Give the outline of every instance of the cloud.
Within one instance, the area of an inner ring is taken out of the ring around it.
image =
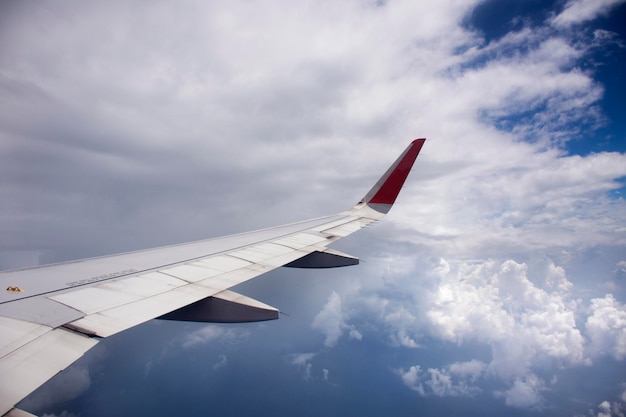
[[[335,346],[345,327],[346,327],[343,318],[343,314],[341,304],[341,298],[334,290],[329,297],[327,302],[324,307],[316,316],[312,324],[313,328],[321,331],[326,337],[324,343],[325,346],[330,347]]]
[[[301,353],[289,355],[289,359],[290,363],[303,371],[303,378],[306,380],[310,380],[312,377],[311,373],[312,369],[312,364],[311,362],[316,355],[317,357],[317,353],[308,352],[310,353]],[[323,374],[326,375],[326,373]]]
[[[396,276],[394,280],[369,277],[347,291],[349,303],[343,307],[355,312],[353,316],[344,319],[343,326],[367,322],[372,335],[381,332],[396,341],[401,334],[416,344],[392,343],[396,347],[427,348],[429,337],[458,345],[461,352],[463,346],[486,346],[487,361],[475,359],[457,361],[438,367],[418,362],[395,370],[405,385],[422,396],[475,396],[485,391],[491,391],[511,407],[541,409],[547,404],[543,394],[549,389],[547,379],[554,381],[559,369],[591,366],[595,359],[609,355],[623,361],[624,307],[611,296],[584,301],[575,297],[578,289],[568,278],[564,269],[545,259],[527,264],[509,260],[501,262],[492,261],[476,262],[440,260],[430,268],[420,263]]]
[[[626,279],[626,261],[619,261],[616,265],[617,268],[615,269],[614,274],[616,278],[621,280]]]
[[[449,366],[449,370],[451,374],[460,376],[460,377],[469,379],[471,381],[475,381],[484,371],[486,367],[486,364],[480,361],[476,360],[470,360],[472,361],[460,362],[454,363]]]
[[[601,298],[596,298],[591,300],[590,314],[587,318],[585,325],[586,332],[589,336],[591,343],[589,347],[590,355],[596,357],[607,354],[611,355],[618,360],[623,360],[626,356],[626,307],[617,301],[610,293]]]
[[[310,362],[316,355],[316,353],[302,353],[298,354],[294,354],[291,358],[291,362],[293,365],[300,366],[304,365]]]
[[[14,6],[2,30],[3,106],[13,111],[0,120],[3,148],[0,175],[11,180],[0,196],[4,202],[0,247],[6,251],[32,254],[24,262],[44,262],[132,249],[238,231],[326,213],[322,207],[341,209],[359,195],[408,140],[419,134],[431,137],[420,162],[427,177],[409,189],[397,221],[435,236],[458,232],[476,236],[476,244],[512,247],[528,228],[534,228],[535,243],[562,239],[569,223],[545,230],[543,224],[564,215],[579,228],[590,229],[582,213],[601,209],[610,203],[596,198],[600,192],[620,186],[611,180],[625,174],[623,155],[612,154],[572,160],[562,157],[560,146],[583,132],[574,129],[601,123],[595,107],[604,90],[589,74],[576,69],[586,50],[558,35],[536,28],[520,30],[490,44],[460,24],[477,2],[440,2],[424,5],[406,1],[390,2],[381,7],[356,1],[321,8],[313,1],[287,7],[292,19],[278,19],[270,6],[235,1],[226,5],[188,3],[175,12],[186,24],[162,24],[172,15],[166,3],[151,7],[70,3],[62,8]],[[589,166],[610,168],[597,184],[593,175],[571,195],[577,170]],[[492,216],[502,221],[504,230],[485,228],[484,218]],[[559,182],[541,183],[562,170],[566,188],[559,193]],[[36,35],[40,29],[48,33],[45,40]],[[426,225],[414,219],[430,217]]]
[[[350,329],[349,333],[349,337],[356,340],[361,341],[363,337],[361,333],[358,330],[354,329]]]
[[[315,329],[319,330],[327,337],[324,341],[324,346],[329,347],[334,347],[341,336],[346,325],[343,318],[343,312],[341,308],[341,297],[337,293],[333,291],[328,298],[325,306],[315,317],[311,326]]]
[[[592,20],[599,16],[606,15],[611,9],[624,2],[624,0],[569,0],[563,10],[563,11],[552,19],[552,24],[558,27],[566,27]]]
[[[151,359],[147,361],[144,366],[144,376],[148,377],[152,371],[155,365],[155,361],[152,359]]]
[[[539,393],[545,389],[545,384],[542,380],[531,374],[522,379],[516,379],[510,389],[509,389],[502,394],[505,400],[505,404],[511,406],[521,408],[540,408],[543,402],[543,398]]]
[[[219,356],[219,361],[217,362],[213,365],[213,369],[216,370],[222,368],[226,366],[228,362],[227,356],[222,354],[220,355]]]
[[[584,338],[576,326],[574,304],[568,300],[567,290],[570,284],[559,269],[549,264],[546,280],[553,286],[555,280],[561,284],[552,290],[543,289],[535,285],[527,276],[527,265],[508,260],[502,263],[487,262],[476,265],[463,263],[454,269],[444,264],[439,267],[441,280],[426,309],[426,314],[433,333],[440,338],[460,343],[465,339],[482,341],[490,344],[494,353],[494,359],[490,366],[492,371],[503,376],[513,372],[525,372],[524,365],[545,356],[569,363],[576,364],[582,362],[584,350]]]
[[[549,251],[556,247],[589,247],[599,244],[623,244],[625,238],[621,225],[625,220],[622,201],[607,198],[605,194],[620,187],[620,182],[616,180],[625,174],[626,156],[618,153],[602,153],[585,157],[575,156],[557,158],[551,152],[540,154],[527,154],[523,145],[517,156],[491,160],[487,153],[482,163],[457,173],[450,173],[434,182],[423,184],[426,189],[409,199],[415,202],[418,211],[404,210],[394,216],[400,224],[412,225],[401,230],[410,240],[436,249],[433,253],[472,257],[479,253],[497,256],[530,251]],[[417,200],[423,200],[421,208]],[[471,181],[464,178],[468,174]]]
[[[622,401],[616,401],[617,402],[602,401],[597,407],[597,414],[593,414],[597,417],[623,417],[626,413],[626,404],[623,400],[625,400],[622,398]]]
[[[430,368],[424,372],[419,365],[410,367],[407,371],[400,369],[395,371],[401,378],[406,386],[424,396],[432,395],[440,397],[448,396],[457,397],[471,397],[477,395],[482,390],[471,383],[482,374],[486,368],[486,364],[476,360],[460,363],[454,363],[443,369]]]
[[[216,342],[229,344],[230,343],[240,343],[248,337],[248,332],[244,330],[231,327],[226,327],[210,324],[201,327],[198,329],[184,335],[178,343],[185,349],[194,349],[209,343]]]
[[[397,370],[396,373],[400,376],[402,380],[408,387],[417,392],[422,396],[426,395],[423,384],[421,381],[421,377],[422,371],[420,365],[416,365],[410,367],[407,371]]]
[[[291,354],[286,357],[289,363],[294,366],[302,372],[302,378],[306,381],[322,381],[334,385],[330,380],[330,370],[327,368],[321,368],[321,377],[318,371],[314,372],[313,365],[313,360],[317,357],[324,354],[324,352],[309,352],[307,353],[297,353]]]
[[[325,335],[324,347],[334,347],[345,331],[348,331],[349,338],[359,341],[362,340],[362,335],[354,326],[346,324],[345,319],[346,313],[343,311],[341,298],[339,294],[333,291],[329,297],[325,305],[322,309],[315,317],[311,326]]]
[[[404,382],[422,395],[455,396],[476,394],[487,376],[495,377],[505,384],[512,380],[512,385],[500,395],[507,405],[519,407],[535,407],[541,405],[544,382],[534,374],[533,369],[540,369],[548,357],[568,367],[584,364],[585,338],[576,325],[576,303],[569,300],[568,291],[572,287],[561,269],[549,263],[545,269],[544,288],[539,287],[528,278],[526,265],[508,261],[499,264],[492,261],[476,264],[461,263],[455,266],[443,260],[436,270],[439,278],[431,294],[424,294],[413,314],[417,316],[422,314],[428,319],[419,326],[405,329],[408,333],[419,333],[427,329],[436,338],[462,344],[466,342],[488,344],[492,355],[490,363],[475,360],[453,364],[441,369],[430,368],[426,373],[419,372],[420,367],[412,367],[401,375]]]

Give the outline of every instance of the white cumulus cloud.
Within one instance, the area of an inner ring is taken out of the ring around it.
[[[527,266],[513,261],[451,264],[443,260],[435,271],[438,277],[433,292],[421,298],[421,306],[414,310],[415,315],[424,314],[427,319],[420,327],[409,328],[407,331],[416,333],[427,329],[435,337],[459,344],[466,342],[486,344],[490,347],[492,357],[488,363],[476,360],[453,363],[441,369],[430,368],[423,373],[418,365],[401,372],[402,380],[411,388],[423,395],[473,395],[480,391],[486,380],[492,377],[499,379],[501,384],[510,388],[498,391],[507,405],[518,407],[539,407],[542,403],[542,393],[546,383],[534,373],[536,369],[542,369],[547,357],[555,360],[565,366],[575,366],[584,364],[585,338],[576,325],[576,304],[567,296],[571,285],[560,268],[550,264],[545,267],[544,288],[538,286],[527,277]]]
[[[477,360],[473,360],[468,362],[454,363],[442,369],[430,368],[424,371],[419,365],[409,367],[406,371],[402,369],[396,371],[406,385],[413,390],[424,396],[432,395],[441,397],[446,396],[474,396],[482,391],[472,383],[483,373],[487,365]]]
[[[563,11],[553,18],[552,22],[557,26],[565,27],[591,20],[601,15],[605,15],[614,7],[624,2],[624,0],[569,0],[566,4]]]
[[[345,320],[347,314],[343,311],[341,297],[337,292],[333,291],[321,311],[315,317],[312,324],[312,328],[321,331],[325,336],[324,346],[328,347],[332,347],[336,345],[340,337],[347,331],[350,338],[358,341],[362,340],[362,335],[353,325],[347,325]]]
[[[511,260],[476,262],[440,260],[429,272],[405,271],[394,280],[384,279],[372,280],[352,288],[349,296],[350,304],[343,307],[362,312],[344,320],[342,326],[347,327],[360,318],[370,325],[377,326],[396,341],[401,334],[416,344],[393,343],[393,346],[419,348],[417,343],[429,337],[450,342],[459,346],[479,344],[488,348],[490,360],[473,359],[453,362],[441,367],[432,367],[418,361],[396,371],[406,386],[423,396],[474,396],[489,389],[511,407],[540,409],[546,405],[544,394],[558,379],[554,372],[564,368],[592,366],[595,358],[609,355],[623,361],[626,309],[611,296],[584,301],[575,296],[576,287],[568,279],[564,268],[546,260],[530,265]],[[414,265],[420,270],[424,265]]]
[[[591,341],[589,348],[590,354],[594,357],[605,354],[612,355],[615,359],[622,360],[626,357],[626,306],[618,302],[610,293],[604,297],[591,300],[590,314],[587,318],[585,325],[586,331]]]
[[[521,378],[516,379],[511,387],[503,393],[501,394],[504,398],[507,405],[521,408],[538,408],[543,404],[543,399],[540,393],[545,387],[545,382],[531,374]]]
[[[560,288],[551,291],[536,286],[527,275],[527,265],[509,261],[501,263],[491,261],[476,265],[461,263],[455,270],[441,269],[439,286],[430,300],[426,312],[433,333],[441,338],[459,343],[466,339],[489,343],[494,355],[489,369],[497,375],[508,376],[526,373],[528,365],[546,356],[570,364],[582,363],[584,349],[584,338],[576,326],[574,306]],[[561,286],[567,287],[564,277],[560,276]],[[548,270],[548,276],[556,269],[552,265]]]

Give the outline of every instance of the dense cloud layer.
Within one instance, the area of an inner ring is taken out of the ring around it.
[[[417,363],[395,371],[407,386],[424,396],[473,396],[493,386],[493,380],[500,381],[501,390],[494,391],[494,395],[504,397],[506,404],[523,407],[538,407],[543,405],[542,392],[549,389],[550,380],[557,377],[560,369],[593,366],[595,360],[609,354],[621,361],[624,356],[626,328],[626,308],[611,295],[586,301],[574,296],[572,283],[567,279],[564,269],[549,262],[534,271],[535,276],[529,278],[528,265],[509,260],[503,262],[487,261],[482,263],[450,262],[442,259],[425,275],[423,263],[410,271],[392,271],[393,279],[370,280],[368,285],[359,284],[343,294],[343,301],[337,293],[332,294],[325,306],[315,319],[314,326],[326,335],[326,346],[334,346],[347,329],[369,328],[363,338],[386,334],[390,343],[407,348],[424,349],[429,338],[447,341],[461,346],[478,344],[489,348],[488,360],[454,361],[441,368],[431,367],[427,364]]]

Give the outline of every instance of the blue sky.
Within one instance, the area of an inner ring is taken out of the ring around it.
[[[626,85],[622,75],[626,69],[626,54],[623,43],[625,32],[623,23],[626,18],[626,7],[618,4],[608,13],[603,13],[586,24],[563,28],[551,28],[552,33],[575,37],[577,40],[593,44],[591,40],[600,29],[611,33],[614,42],[602,42],[594,45],[592,51],[573,64],[577,68],[593,72],[595,80],[601,83],[604,89],[603,95],[599,102],[604,120],[601,127],[596,129],[583,129],[580,136],[571,138],[566,148],[569,153],[582,154],[605,151],[624,151],[626,145],[623,139],[626,129],[620,110],[623,96],[626,92]],[[563,5],[556,1],[486,1],[479,4],[467,18],[467,26],[481,32],[486,42],[498,40],[513,30],[520,30],[526,25],[537,28],[542,27],[544,22],[554,16]]]
[[[239,286],[237,291],[277,307],[289,315],[271,323],[232,325],[152,321],[102,341],[93,350],[22,403],[23,408],[47,416],[174,415],[413,415],[614,416],[626,414],[626,205],[624,198],[626,135],[623,116],[626,2],[615,0],[445,2],[198,2],[160,3],[4,2],[0,16],[0,220],[0,267],[6,269],[169,244],[265,227],[337,212],[357,202],[412,138],[428,138],[397,204],[383,222],[339,242],[335,248],[362,258],[360,266],[318,271],[279,270]]]

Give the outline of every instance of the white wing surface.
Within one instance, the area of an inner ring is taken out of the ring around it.
[[[328,245],[368,225],[384,216],[392,206],[425,140],[416,138],[406,149],[361,201],[351,209],[338,214],[272,228],[195,242],[115,255],[18,270],[0,272],[0,353],[0,415],[10,416],[25,415],[15,405],[42,384],[75,361],[96,344],[98,340],[155,318],[174,320],[211,322],[244,322],[278,319],[278,309],[227,289],[279,267],[326,268],[358,264],[358,258],[328,249]]]

